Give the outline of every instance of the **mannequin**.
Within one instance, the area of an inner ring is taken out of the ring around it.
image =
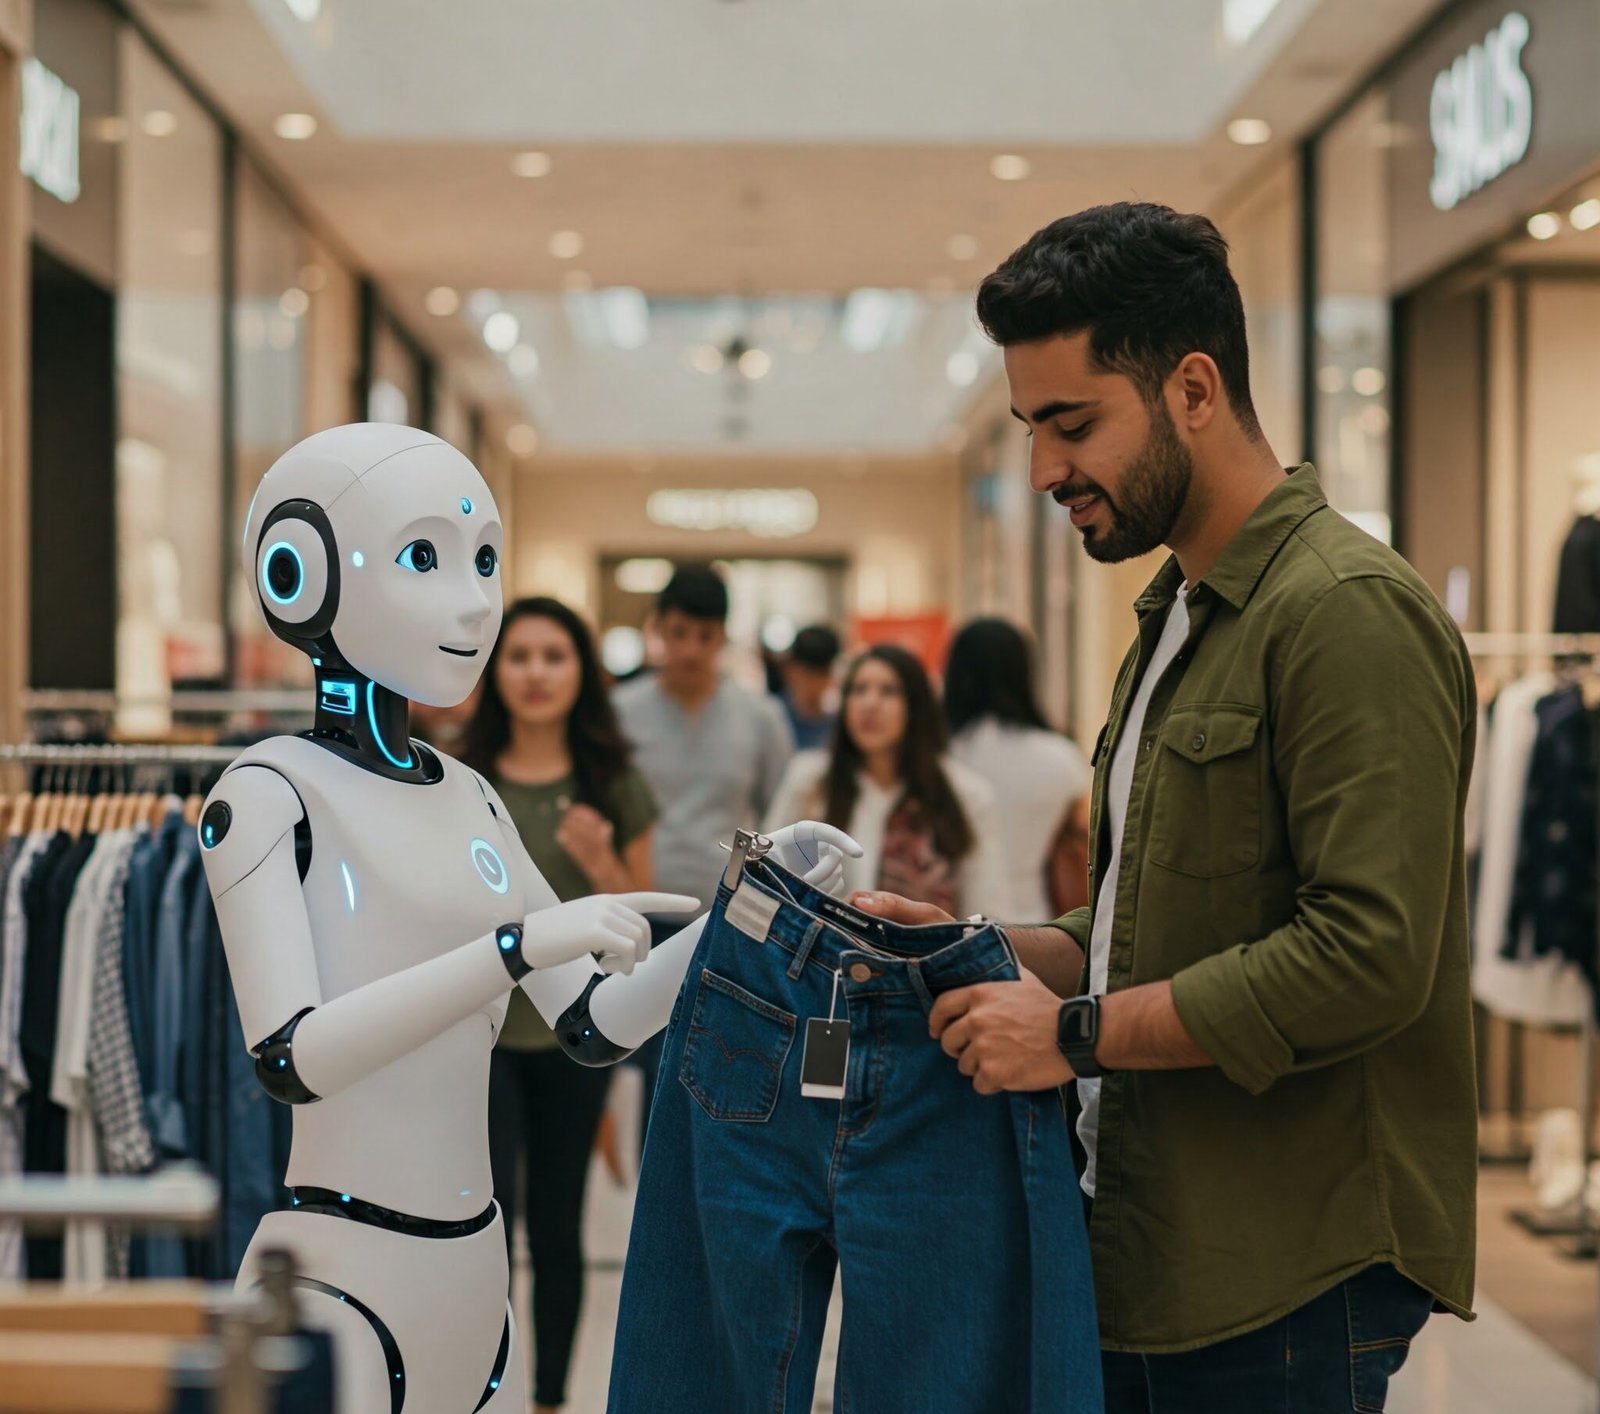
[[[363,1414],[526,1409],[525,1375],[508,1306],[505,1246],[490,1178],[485,1117],[489,1055],[513,986],[521,986],[578,1063],[611,1064],[666,1024],[704,922],[695,922],[650,954],[647,913],[691,912],[696,899],[652,892],[558,901],[523,849],[504,806],[480,775],[409,737],[409,700],[450,707],[472,692],[500,625],[502,528],[489,489],[468,459],[435,437],[399,425],[357,424],[319,433],[290,450],[267,472],[247,517],[244,546],[269,628],[313,659],[317,717],[310,733],[269,739],[245,751],[209,796],[198,832],[247,1044],[267,1093],[296,1108],[288,1177],[294,1206],[263,1219],[239,1275],[243,1286],[256,1281],[263,1249],[288,1248],[295,1256],[307,1319],[335,1335],[341,1409]],[[853,840],[809,821],[774,836],[785,862],[830,887]]]
[[[1574,470],[1572,500],[1575,519],[1565,539],[1560,554],[1553,631],[1559,633],[1600,633],[1600,453],[1592,453],[1578,459]]]

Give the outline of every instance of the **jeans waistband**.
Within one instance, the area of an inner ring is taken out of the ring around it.
[[[816,889],[768,859],[745,864],[737,888],[719,885],[718,906],[727,922],[750,940],[750,946],[777,947],[790,955],[789,976],[798,980],[807,965],[842,974],[850,993],[913,993],[926,1000],[946,991],[1017,972],[1017,958],[1003,932],[993,923],[957,923],[908,926],[868,915]],[[750,893],[736,902],[735,894]]]

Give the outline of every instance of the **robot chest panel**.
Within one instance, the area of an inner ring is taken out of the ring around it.
[[[500,826],[471,778],[454,775],[432,787],[416,787],[375,777],[349,784],[312,813],[312,862],[302,885],[316,936],[324,985],[337,992],[442,954],[525,914]]]

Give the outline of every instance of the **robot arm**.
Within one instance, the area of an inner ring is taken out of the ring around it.
[[[520,919],[441,955],[325,1002],[318,977],[311,928],[296,868],[294,833],[304,809],[288,780],[268,767],[243,766],[226,773],[209,800],[200,825],[203,857],[245,1031],[264,1087],[277,1099],[300,1104],[330,1095],[402,1057],[494,1001],[539,965],[553,968],[600,952],[604,965],[630,969],[648,947],[648,926],[622,899],[587,899],[544,912],[538,921]],[[685,902],[651,895],[645,907]]]

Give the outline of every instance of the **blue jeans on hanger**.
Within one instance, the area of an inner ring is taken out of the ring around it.
[[[1018,976],[1017,960],[998,929],[965,925],[907,928],[860,914],[764,863],[745,868],[737,895],[722,885],[667,1033],[625,1270],[609,1404],[610,1414],[803,1414],[810,1409],[828,1302],[838,1271],[845,1303],[834,1407],[881,1414],[1102,1414],[1101,1367],[1085,1226],[1060,1094],[980,1096],[928,1033],[928,1010],[944,990]],[[841,1099],[803,1096],[800,1076],[808,1022],[831,1014],[849,1025],[850,1046]]]

